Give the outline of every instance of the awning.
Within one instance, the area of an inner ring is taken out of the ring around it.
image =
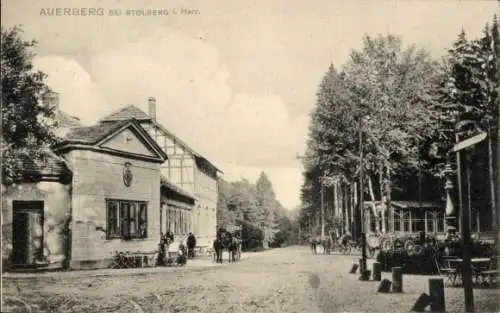
[[[418,201],[410,201],[402,200],[394,201],[395,200],[391,201],[391,205],[396,208],[403,209],[409,209],[407,210],[423,208],[424,209],[439,209],[444,208],[444,204],[440,204],[436,202],[424,201],[420,202]],[[371,201],[365,201],[364,204],[365,208],[371,208]],[[382,204],[381,201],[374,201],[375,206],[378,207]]]
[[[187,191],[176,185],[169,181],[166,177],[162,175],[161,178],[161,188],[165,188],[169,191],[174,194],[179,195],[192,201],[193,203],[196,199],[196,197]]]
[[[435,202],[423,201],[421,203],[418,201],[391,201],[391,204],[395,207],[403,209],[420,209],[418,208],[427,209],[436,209],[441,208],[444,206],[440,204]]]

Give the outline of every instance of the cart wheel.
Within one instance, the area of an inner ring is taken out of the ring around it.
[[[415,242],[411,239],[407,239],[404,244],[404,248],[408,255],[413,255],[417,254],[416,251],[416,246]]]

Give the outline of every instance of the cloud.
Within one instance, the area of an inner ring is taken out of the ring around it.
[[[123,44],[120,48],[107,50],[92,57],[89,69],[85,69],[74,60],[59,56],[42,57],[37,59],[35,65],[49,74],[48,84],[61,94],[61,108],[68,113],[80,117],[87,125],[125,105],[134,104],[147,112],[147,97],[152,96],[157,98],[157,119],[167,128],[218,165],[233,162],[246,172],[249,167],[257,174],[266,167],[276,186],[276,193],[284,195],[292,193],[294,199],[300,184],[295,170],[271,170],[278,167],[296,166],[295,154],[302,152],[307,126],[307,116],[291,119],[281,98],[274,94],[232,94],[228,82],[230,71],[222,61],[218,49],[207,42],[171,29],[162,28],[136,42]]]
[[[105,101],[98,86],[93,83],[90,75],[75,61],[69,58],[57,56],[35,58],[33,63],[36,68],[48,74],[47,83],[53,90],[60,93],[60,106],[61,110],[78,117],[85,123],[90,123],[94,121],[96,116],[102,116],[107,110]]]
[[[261,95],[239,94],[234,99],[226,114],[225,132],[231,132],[233,156],[238,160],[248,160],[247,164],[251,164],[255,166],[286,166],[295,163],[295,154],[302,152],[307,128],[307,116],[291,119],[287,113],[285,106],[280,97],[273,95]]]

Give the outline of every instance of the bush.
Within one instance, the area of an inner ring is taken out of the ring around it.
[[[264,239],[264,235],[263,231],[259,228],[249,223],[241,223],[242,229],[242,250],[247,251],[257,248],[262,248],[262,243]]]
[[[291,239],[291,235],[289,231],[283,230],[279,230],[275,235],[273,240],[270,244],[270,247],[275,248],[286,246],[287,244]]]

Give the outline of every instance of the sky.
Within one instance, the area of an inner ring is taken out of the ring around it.
[[[48,75],[47,83],[55,91],[60,92],[60,109],[89,124],[125,105],[133,104],[147,112],[147,97],[157,98],[157,120],[224,171],[223,177],[230,181],[245,177],[255,182],[261,171],[265,171],[272,183],[279,201],[288,209],[299,205],[303,168],[296,155],[304,153],[308,130],[309,114],[314,105],[317,86],[331,63],[340,68],[348,59],[351,50],[360,48],[363,35],[393,34],[402,36],[404,44],[414,44],[427,49],[436,57],[444,55],[462,29],[472,37],[478,36],[486,22],[491,21],[494,13],[500,13],[499,1],[419,1],[265,0],[239,1],[200,0],[3,0],[2,5],[2,25],[7,27],[22,24],[26,39],[35,38],[38,42],[34,65]],[[169,12],[161,16],[127,16],[127,10],[149,10]],[[56,8],[66,8],[79,15],[57,15]],[[90,11],[102,13],[97,16],[88,16]],[[110,15],[110,10],[122,15]]]

